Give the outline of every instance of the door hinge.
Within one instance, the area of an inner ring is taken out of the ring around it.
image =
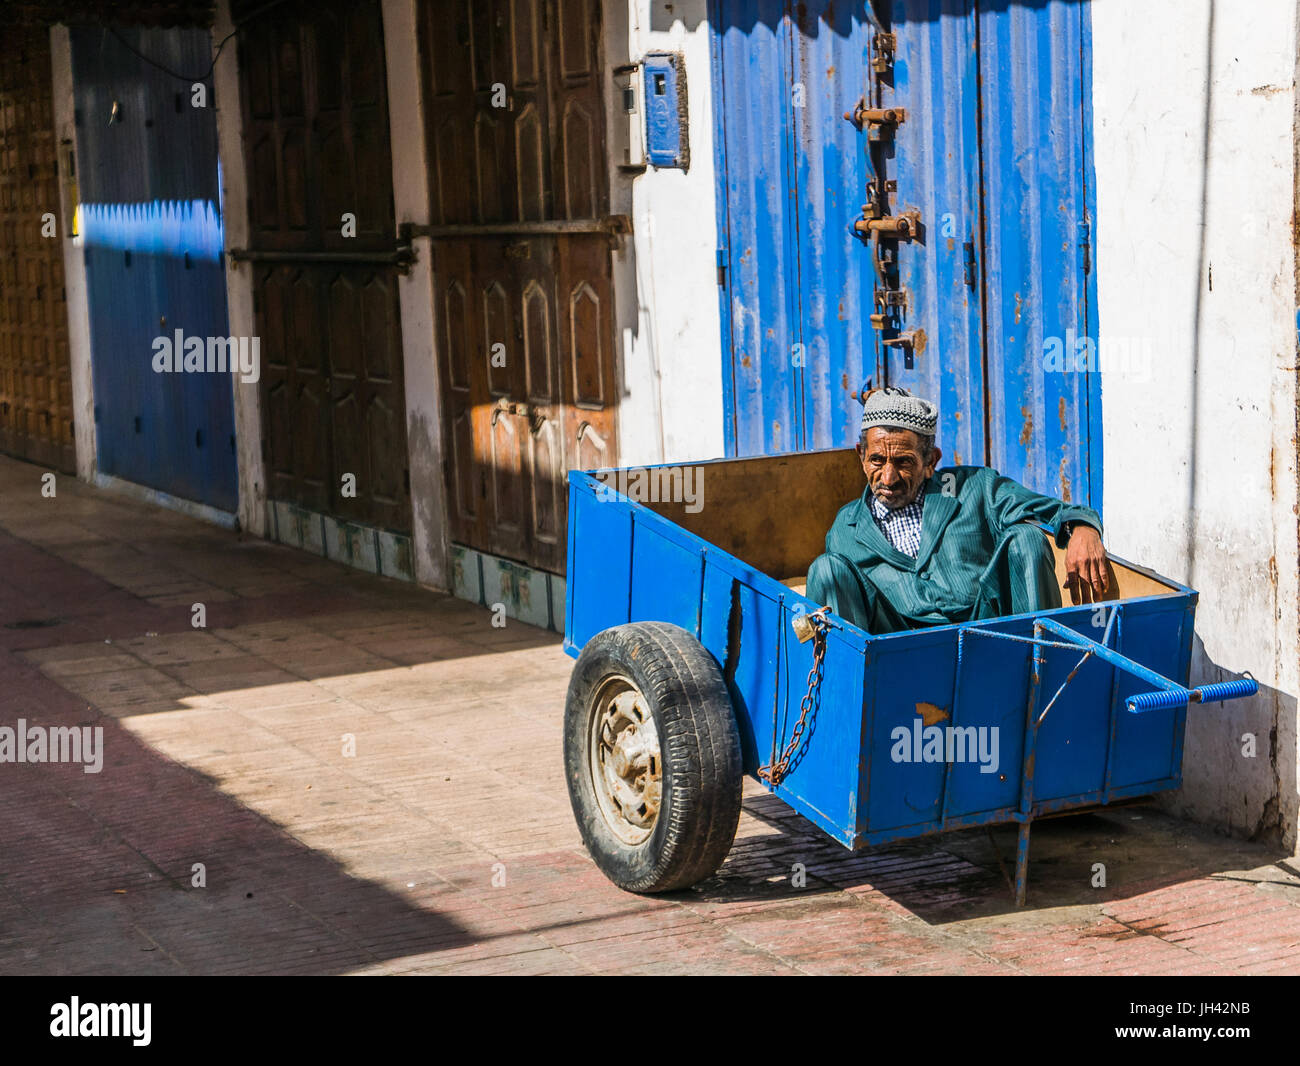
[[[1082,265],[1085,276],[1090,274],[1092,269],[1091,258],[1091,227],[1089,221],[1085,220],[1078,224],[1079,243],[1082,253]]]
[[[716,271],[717,285],[722,288],[726,288],[726,251],[723,247],[716,250]]]
[[[965,279],[965,284],[972,289],[977,288],[977,272],[974,241],[966,241],[963,245],[963,260]]]

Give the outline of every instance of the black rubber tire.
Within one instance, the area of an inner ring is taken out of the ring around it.
[[[639,622],[607,629],[588,641],[576,663],[569,685],[564,724],[566,778],[573,810],[585,844],[597,866],[616,886],[632,892],[647,894],[686,888],[712,875],[725,860],[735,836],[741,806],[742,768],[740,739],[732,705],[721,670],[712,655],[686,630],[664,622]],[[591,708],[605,681],[620,674],[638,687],[654,719],[662,756],[662,795],[659,813],[649,837],[637,845],[628,845],[612,831],[596,799],[590,764],[589,736]]]

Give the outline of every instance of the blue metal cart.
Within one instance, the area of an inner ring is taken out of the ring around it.
[[[1180,787],[1187,704],[1250,696],[1257,688],[1249,678],[1187,688],[1197,592],[1112,556],[1108,600],[1036,613],[873,637],[806,598],[803,579],[839,506],[861,494],[864,476],[852,448],[621,471],[570,472],[565,650],[576,659],[565,719],[566,770],[571,799],[585,843],[603,872],[626,890],[652,892],[680,889],[714,874],[732,844],[739,814],[742,773],[754,776],[794,809],[851,850],[971,826],[1014,823],[1020,827],[1014,893],[1024,903],[1031,822],[1044,815],[1109,804]]]

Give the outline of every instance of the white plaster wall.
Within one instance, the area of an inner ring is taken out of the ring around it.
[[[249,247],[248,182],[242,143],[242,127],[237,38],[229,39],[215,64],[213,74],[213,91],[222,183],[222,207],[226,249]],[[266,536],[266,483],[263,458],[259,383],[242,381],[232,374],[239,499],[238,516],[240,527],[256,536]],[[238,263],[226,258],[226,275],[229,336],[256,336],[256,325],[253,302],[252,263]],[[214,51],[233,29],[229,0],[218,0],[212,31]]]
[[[76,466],[78,479],[92,481],[96,471],[96,443],[87,279],[81,238],[72,236],[73,219],[68,213],[76,207],[68,204],[66,167],[70,161],[76,174],[75,100],[70,40],[67,26],[58,25],[51,28],[52,96],[54,126],[60,164],[60,230],[64,267],[65,292],[69,332],[69,346]]]
[[[1096,244],[1100,343],[1116,336],[1150,344],[1154,362],[1150,375],[1103,373],[1104,503],[1108,549],[1199,589],[1192,682],[1249,671],[1262,686],[1255,699],[1189,709],[1182,792],[1168,801],[1172,809],[1240,836],[1280,834],[1296,847],[1297,772],[1296,699],[1298,689],[1296,459],[1296,254],[1291,230],[1295,197],[1297,0],[1261,0],[1238,6],[1219,0],[1145,0],[1140,18],[1125,0],[1094,0],[1092,5],[1097,209]],[[1243,757],[1241,737],[1248,732],[1259,738],[1256,758]]]
[[[415,577],[419,583],[445,591],[451,588],[448,526],[443,475],[442,426],[435,346],[430,239],[415,238],[417,260],[398,282],[401,321],[413,527],[412,549]],[[415,0],[383,0],[392,165],[396,221],[428,224],[430,217],[428,174]]]
[[[607,9],[606,70],[654,51],[682,52],[687,73],[690,170],[648,168],[637,177],[618,171],[623,149],[617,124],[627,125],[610,82],[606,95],[610,99],[612,211],[631,215],[634,234],[614,257],[618,336],[622,390],[618,419],[620,462],[623,466],[719,457],[724,451],[720,333],[716,271],[716,231],[709,31],[706,0],[608,0]]]

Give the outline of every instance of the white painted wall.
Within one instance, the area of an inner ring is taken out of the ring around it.
[[[78,479],[92,481],[96,471],[96,443],[87,278],[81,238],[72,236],[74,204],[65,185],[69,170],[76,171],[75,99],[70,41],[67,26],[59,25],[50,29],[53,116],[60,169],[60,230],[64,267],[65,292],[68,321],[74,443]]]
[[[412,534],[413,565],[417,582],[442,590],[451,589],[449,532],[443,472],[443,436],[435,343],[430,239],[415,238],[417,261],[398,282],[402,338],[413,527]],[[429,184],[415,0],[383,0],[391,147],[396,221],[426,224],[430,221]]]
[[[1125,0],[1093,0],[1093,31],[1099,336],[1149,341],[1155,364],[1148,378],[1103,373],[1104,501],[1108,549],[1199,589],[1196,631],[1205,653],[1193,660],[1193,682],[1248,670],[1262,685],[1257,699],[1189,709],[1182,791],[1168,802],[1175,811],[1243,836],[1281,831],[1289,848],[1296,848],[1298,679],[1296,414],[1297,410],[1296,251],[1291,227],[1295,199],[1297,0],[1258,0],[1243,6],[1216,0],[1146,0],[1139,18]],[[1243,758],[1241,737],[1250,732],[1258,738],[1258,757]]]
[[[613,259],[622,390],[618,420],[620,464],[628,465],[695,460],[722,456],[724,450],[721,351],[715,252],[717,247],[709,31],[706,0],[606,0],[606,71],[653,51],[681,52],[687,73],[690,170],[648,168],[637,177],[617,170],[623,154],[618,128],[628,126],[610,82],[606,82],[610,119],[612,212],[631,215],[634,234]]]
[[[222,205],[226,249],[249,247],[248,182],[242,143],[242,119],[237,38],[229,40],[214,67],[213,82],[222,184]],[[266,536],[266,484],[262,448],[259,383],[242,381],[232,374],[239,496],[238,517],[241,528],[257,536]],[[228,337],[256,336],[252,281],[253,267],[248,263],[238,264],[226,258],[226,275],[229,333]],[[214,51],[233,29],[229,0],[218,0],[212,31]]]

